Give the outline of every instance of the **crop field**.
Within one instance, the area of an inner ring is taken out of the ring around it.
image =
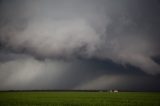
[[[138,92],[121,92],[117,93],[101,92],[0,92],[0,106],[160,106],[160,93],[156,93]]]

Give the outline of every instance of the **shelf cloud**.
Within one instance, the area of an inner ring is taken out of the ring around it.
[[[70,82],[74,77],[73,73],[80,71],[86,75],[91,75],[91,77],[84,80],[76,79],[80,83],[79,88],[84,82],[93,80],[91,84],[93,83],[93,88],[98,85],[94,84],[98,81],[102,82],[102,85],[108,85],[108,82],[103,83],[106,79],[106,74],[101,71],[99,76],[97,76],[90,70],[92,66],[88,62],[84,69],[80,69],[80,64],[84,64],[88,60],[96,59],[101,62],[108,61],[113,62],[113,64],[120,65],[126,67],[130,65],[149,75],[159,75],[160,71],[160,64],[154,59],[159,59],[160,53],[160,29],[159,31],[160,25],[160,2],[157,0],[149,1],[151,0],[133,0],[135,1],[127,0],[118,1],[110,0],[67,0],[30,0],[24,1],[16,0],[12,1],[8,0],[2,0],[0,3],[0,61],[0,75],[1,83],[4,83],[4,87],[8,88],[12,85],[16,86],[15,88],[22,84],[21,88],[37,83],[37,85],[30,89],[41,88],[43,84],[38,83],[35,81],[43,80],[45,84],[58,83],[57,80],[62,80],[65,75],[64,73],[68,73],[68,81],[70,88],[76,88],[76,81],[72,83]],[[116,83],[115,78],[122,78],[118,75],[112,75],[114,81],[110,81]],[[57,88],[66,88],[61,85],[57,85]],[[23,79],[25,75],[27,79]],[[108,71],[113,71],[113,68]],[[103,76],[102,79],[98,77]],[[69,79],[70,74],[72,77]],[[88,86],[92,88],[90,85],[85,85]],[[51,89],[54,86],[50,86]],[[84,71],[81,70],[88,70]]]

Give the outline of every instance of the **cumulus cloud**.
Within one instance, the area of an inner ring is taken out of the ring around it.
[[[76,62],[75,66],[79,68],[79,58],[84,59],[91,59],[95,58],[101,60],[110,60],[118,64],[125,65],[129,64],[140,69],[149,74],[155,75],[160,73],[160,65],[152,59],[160,55],[160,49],[159,36],[160,32],[158,28],[160,27],[160,12],[159,14],[160,6],[159,0],[148,1],[150,0],[141,0],[143,1],[136,0],[132,1],[128,0],[117,1],[109,0],[69,0],[29,0],[25,1],[15,0],[14,1],[6,0],[0,2],[0,10],[1,14],[0,19],[0,48],[7,50],[7,52],[1,51],[0,57],[1,61],[0,67],[2,71],[0,72],[8,73],[13,72],[10,70],[18,70],[11,75],[6,82],[14,85],[17,81],[20,83],[30,84],[31,80],[38,78],[45,73],[42,70],[51,70],[47,73],[58,75],[59,71],[55,73],[51,71],[52,70],[66,70],[64,69],[55,68],[59,63],[58,59],[65,60],[65,64],[68,64]],[[26,74],[29,78],[20,82]],[[14,77],[18,78],[16,81],[11,79]],[[23,77],[17,77],[19,73]],[[67,67],[60,62],[61,66]],[[46,81],[50,82],[50,78]],[[0,78],[4,80],[4,77]]]
[[[0,27],[1,34],[0,39],[6,46],[18,51],[24,50],[27,52],[43,57],[53,57],[72,58],[78,56],[85,58],[91,58],[93,57],[106,59],[110,59],[118,63],[124,64],[128,63],[132,65],[140,68],[148,73],[155,74],[160,72],[160,67],[157,63],[152,60],[152,57],[159,55],[159,50],[155,49],[160,47],[158,44],[154,43],[154,39],[157,33],[156,31],[152,32],[154,25],[155,18],[147,18],[149,17],[160,17],[154,9],[150,10],[155,12],[155,14],[145,13],[148,11],[148,7],[157,6],[154,2],[150,5],[148,4],[143,6],[143,2],[136,1],[132,3],[128,1],[119,2],[109,1],[111,0],[98,2],[96,1],[71,1],[73,0],[66,1],[62,0],[60,1],[34,1],[22,2],[18,1],[12,2],[7,1],[1,3],[3,11],[2,12],[1,29]],[[139,5],[135,10],[131,5],[136,5],[138,3]],[[136,10],[139,9],[144,9],[142,10]],[[146,18],[144,21],[143,18]],[[159,26],[159,23],[156,24]]]

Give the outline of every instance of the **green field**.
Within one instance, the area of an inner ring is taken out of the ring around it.
[[[118,93],[100,92],[0,92],[0,106],[160,106],[160,93],[154,93],[136,92],[122,92]]]

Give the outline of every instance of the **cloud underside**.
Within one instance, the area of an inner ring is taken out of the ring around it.
[[[1,14],[0,21],[0,75],[0,81],[4,85],[0,88],[4,89],[9,88],[13,89],[20,88],[25,89],[25,87],[32,89],[38,88],[43,90],[45,85],[50,85],[49,88],[64,88],[69,85],[69,88],[76,89],[80,88],[85,89],[96,88],[98,85],[101,88],[112,86],[123,81],[129,77],[125,76],[115,74],[107,76],[107,73],[96,76],[94,72],[90,71],[89,69],[85,72],[80,69],[79,64],[84,64],[78,59],[86,60],[95,58],[99,60],[110,60],[116,64],[119,64],[125,66],[129,64],[148,74],[155,75],[160,74],[160,65],[152,59],[160,55],[160,49],[159,36],[160,32],[158,28],[160,28],[160,15],[159,11],[160,9],[159,2],[155,0],[154,1],[144,0],[140,1],[136,0],[134,1],[124,0],[120,2],[119,1],[105,0],[96,1],[88,0],[89,1],[81,0],[44,0],[46,1],[40,0],[30,1],[30,0],[23,2],[19,0],[13,2],[7,1],[0,1],[0,10]],[[84,73],[87,77],[83,80],[77,79],[75,82],[70,80],[76,79],[74,72]],[[133,83],[133,78],[129,80]],[[64,86],[59,84],[59,80]],[[37,81],[42,81],[41,83],[37,83]],[[113,70],[105,70],[109,72]],[[65,83],[65,78],[68,78]],[[72,78],[69,78],[71,74]]]
[[[100,68],[93,67],[93,66],[98,63],[92,64],[90,62],[86,63],[87,62],[77,60],[73,62],[73,61],[68,62],[60,60],[52,60],[48,59],[41,61],[37,60],[32,57],[28,56],[18,56],[22,58],[19,58],[8,62],[2,63],[0,65],[0,75],[1,75],[0,79],[1,87],[0,85],[0,90],[52,90],[56,89],[67,90],[65,89],[74,90],[107,90],[111,89],[130,90],[156,90],[158,89],[155,84],[159,82],[160,80],[152,77],[151,76],[147,76],[135,74],[117,73],[115,73],[121,70],[119,70],[107,69],[103,70]]]

